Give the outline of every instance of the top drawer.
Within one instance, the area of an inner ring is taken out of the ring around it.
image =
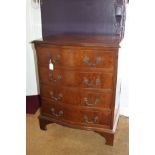
[[[114,67],[115,51],[109,51],[97,49],[85,49],[73,47],[69,48],[64,48],[60,46],[55,46],[47,45],[46,47],[42,46],[37,46],[37,50],[38,62],[40,65],[48,65],[50,61],[55,65],[55,67],[79,67],[100,68],[104,68],[113,69]]]

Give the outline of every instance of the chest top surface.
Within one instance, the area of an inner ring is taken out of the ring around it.
[[[93,46],[110,47],[114,47],[118,48],[121,40],[119,36],[113,36],[97,35],[53,35],[44,38],[40,40],[36,40],[32,42],[38,44],[50,44],[54,45],[69,46]]]

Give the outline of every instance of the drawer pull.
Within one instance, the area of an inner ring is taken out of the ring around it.
[[[54,116],[58,117],[63,116],[63,111],[61,110],[57,113],[56,113],[54,108],[52,108],[51,111]]]
[[[90,124],[94,123],[93,124],[98,122],[98,118],[99,120],[98,116],[96,116],[90,121],[86,115],[85,114],[84,119],[85,123],[92,123]]]
[[[85,105],[89,106],[93,106],[99,103],[100,103],[101,100],[97,98],[96,98],[94,103],[89,103],[88,98],[84,97],[83,101]]]
[[[94,87],[100,84],[101,84],[101,83],[100,79],[96,79],[95,82],[96,83],[89,83],[89,82],[88,78],[84,77],[83,79],[83,83],[87,86],[90,87]]]
[[[56,55],[55,58],[51,58],[53,57],[49,54],[48,55],[48,61],[53,63],[54,64],[61,59],[61,55],[59,54]]]
[[[49,93],[51,97],[54,101],[58,101],[62,99],[63,97],[63,96],[60,92],[57,97],[54,96],[54,92],[52,91],[49,92]]]
[[[89,66],[90,67],[94,67],[100,63],[101,61],[101,57],[96,57],[95,62],[96,63],[90,63],[90,58],[86,56],[83,58],[83,62]]]
[[[61,77],[63,76],[59,75],[55,78],[57,79],[54,78],[52,74],[49,74],[49,80],[55,82],[59,81],[63,78]]]

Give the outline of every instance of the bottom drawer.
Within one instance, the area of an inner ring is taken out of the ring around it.
[[[107,126],[109,129],[111,122],[111,110],[98,111],[91,109],[86,110],[79,107],[76,108],[72,106],[60,105],[62,104],[57,105],[49,103],[46,101],[42,101],[42,111],[41,109],[42,115],[46,115],[53,118],[57,120],[64,121],[70,123],[74,123],[81,124],[87,126]]]

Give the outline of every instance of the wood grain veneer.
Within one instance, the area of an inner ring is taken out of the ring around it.
[[[100,134],[106,138],[106,144],[113,145],[114,135],[116,129],[117,123],[119,116],[119,103],[115,104],[116,96],[117,70],[118,53],[120,38],[115,36],[94,36],[86,35],[88,36],[80,35],[59,35],[57,36],[52,36],[45,38],[41,42],[40,40],[32,42],[36,45],[35,46],[38,60],[38,68],[40,83],[41,108],[41,112],[39,118],[40,124],[40,128],[45,130],[47,124],[52,123],[56,123],[70,127],[83,129],[88,130],[92,130]],[[55,69],[51,70],[49,68],[49,63],[53,63]]]

